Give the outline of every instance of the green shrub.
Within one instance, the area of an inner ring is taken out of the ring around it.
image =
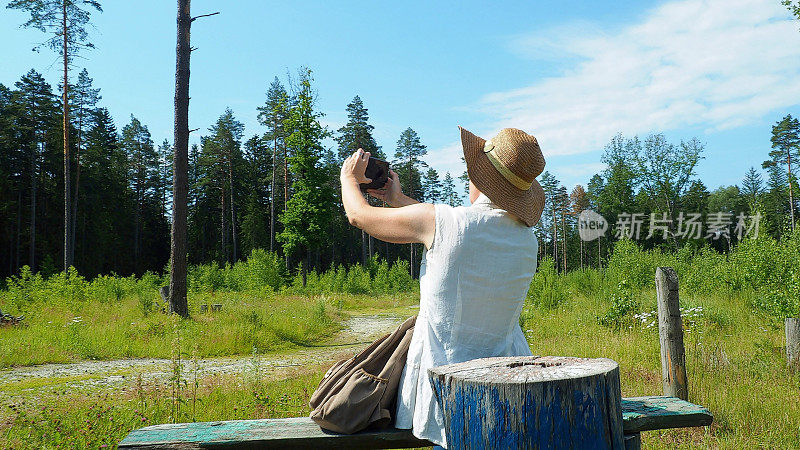
[[[345,285],[344,291],[351,294],[367,294],[371,292],[371,283],[369,271],[358,263],[349,268]]]
[[[611,297],[611,304],[607,312],[602,316],[598,317],[598,323],[604,326],[618,330],[626,326],[630,326],[634,323],[634,319],[633,315],[638,311],[640,304],[634,297],[630,284],[623,280],[619,284],[616,290]]]
[[[559,276],[556,271],[552,257],[546,256],[539,262],[536,273],[532,279],[530,287],[527,296],[527,300],[537,307],[548,309],[555,308],[567,298],[567,292],[565,288],[563,278]]]
[[[655,271],[658,266],[665,266],[674,267],[677,261],[673,255],[664,254],[659,250],[643,250],[635,243],[627,238],[616,242],[606,269],[606,276],[610,286],[616,286],[624,280],[632,289],[653,288]]]
[[[251,289],[257,288],[268,287],[277,292],[284,285],[285,267],[283,261],[277,254],[260,249],[254,249],[245,263],[236,263],[246,266],[248,276],[246,286]]]
[[[207,264],[191,266],[189,267],[187,279],[188,279],[189,289],[193,292],[215,292],[221,290],[225,287],[225,276],[223,271],[216,262]]]
[[[410,267],[408,261],[402,260],[398,260],[393,264],[389,270],[390,288],[389,293],[410,292],[414,290],[417,285],[416,281],[410,276]]]

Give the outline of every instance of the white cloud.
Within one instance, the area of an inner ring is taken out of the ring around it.
[[[462,174],[466,167],[461,161],[463,154],[461,143],[462,142],[458,141],[432,151],[429,149],[428,153],[425,158],[427,163],[438,171],[442,178],[446,172],[450,172],[451,176],[456,178]]]
[[[599,162],[594,162],[592,163],[587,163],[566,165],[558,166],[550,170],[554,173],[558,173],[560,176],[564,176],[571,179],[587,178],[602,171],[607,167],[606,164]],[[567,183],[567,185],[571,185],[573,183]]]
[[[491,136],[502,127],[518,127],[536,135],[546,155],[578,154],[600,149],[617,132],[628,135],[671,130],[696,125],[710,131],[732,128],[756,121],[767,113],[800,104],[800,33],[797,25],[777,1],[740,0],[720,1],[686,0],[667,3],[647,13],[641,22],[605,33],[595,27],[561,25],[551,30],[540,30],[528,37],[514,37],[512,44],[516,52],[538,60],[551,59],[560,52],[575,63],[560,76],[538,80],[529,86],[509,91],[487,94],[478,105],[490,118],[483,134]],[[442,151],[442,158],[452,158],[453,150],[450,145]],[[576,29],[588,30],[577,34]]]

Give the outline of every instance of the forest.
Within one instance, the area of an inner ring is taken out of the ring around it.
[[[295,77],[270,82],[258,114],[261,130],[246,130],[229,107],[201,136],[189,153],[188,263],[229,265],[246,258],[256,248],[278,253],[292,274],[305,263],[319,272],[338,265],[365,264],[371,258],[408,261],[412,276],[416,276],[422,248],[380,242],[348,224],[339,198],[338,170],[344,157],[361,148],[391,162],[407,195],[425,202],[466,203],[467,174],[439,173],[426,163],[427,146],[412,128],[405,129],[391,150],[377,145],[365,102],[357,96],[345,107],[348,122],[336,131],[323,128],[311,69],[300,68]],[[615,135],[602,152],[605,169],[591,178],[587,186],[566,187],[548,170],[539,177],[546,194],[546,208],[536,228],[541,254],[552,255],[559,271],[601,266],[619,235],[612,229],[594,245],[579,239],[578,218],[583,209],[595,210],[614,225],[620,215],[641,214],[645,229],[651,214],[668,218],[674,231],[681,213],[739,215],[760,216],[759,231],[777,239],[794,227],[799,192],[791,162],[799,160],[800,122],[789,114],[772,127],[772,141],[764,143],[762,167],[750,167],[738,185],[708,188],[696,174],[697,163],[703,158],[704,144],[696,138],[671,144],[661,133],[644,137]],[[112,273],[126,275],[168,271],[172,189],[172,146],[167,138],[152,136],[147,126],[131,114],[129,124],[115,124],[88,72],[83,68],[70,90],[71,245],[73,266],[84,276]],[[48,276],[62,269],[64,212],[58,200],[63,196],[62,107],[60,99],[40,73],[32,69],[11,86],[0,85],[0,230],[0,275],[4,278],[27,266]],[[707,245],[726,253],[741,239],[731,226],[721,236],[658,234],[639,241],[646,248],[677,249],[686,245],[696,249]]]
[[[349,224],[341,202],[339,172],[344,159],[360,148],[390,162],[406,194],[421,201],[468,207],[468,173],[437,171],[434,139],[402,123],[388,145],[375,138],[388,135],[368,111],[380,111],[377,91],[349,81],[341,105],[347,122],[328,127],[320,100],[331,93],[306,63],[321,42],[302,48],[303,58],[282,76],[273,76],[275,66],[257,81],[264,93],[248,109],[220,108],[209,128],[188,129],[190,28],[194,20],[235,11],[223,1],[225,11],[191,15],[189,0],[178,0],[173,137],[152,134],[165,124],[145,123],[137,111],[109,110],[116,89],[98,85],[82,63],[94,46],[96,14],[104,11],[97,0],[9,0],[4,7],[24,13],[19,25],[40,32],[34,48],[58,55],[51,66],[27,63],[0,83],[0,427],[0,448],[115,448],[131,431],[152,425],[309,416],[309,398],[334,362],[345,360],[419,311],[422,245],[384,243]],[[566,183],[571,168],[551,163],[538,178],[546,194],[543,215],[533,228],[539,243],[537,266],[519,310],[519,325],[533,354],[612,359],[618,363],[621,395],[630,398],[664,393],[659,298],[667,295],[654,276],[662,268],[673,268],[678,281],[669,292],[679,320],[686,397],[714,414],[711,425],[645,431],[644,448],[794,448],[800,440],[800,404],[796,400],[800,379],[787,331],[800,318],[800,189],[796,176],[800,150],[800,123],[790,102],[771,109],[764,138],[745,154],[754,166],[732,178],[736,184],[715,186],[704,162],[716,143],[699,137],[666,135],[677,128],[649,126],[650,134],[612,133],[602,136],[600,169],[583,184]],[[793,19],[765,16],[772,26],[800,18],[798,1],[781,0]],[[665,2],[655,20],[692,2]],[[724,5],[732,11],[761,11],[765,6]],[[246,5],[267,17],[279,6]],[[681,32],[673,26],[658,39],[670,40]],[[256,115],[258,125],[246,130],[244,117]],[[227,90],[223,105],[242,105]],[[132,18],[117,13],[117,26],[128,25]],[[542,140],[544,157],[559,155]],[[723,62],[712,58],[714,82]],[[340,36],[342,24],[325,16]],[[720,6],[701,1],[698,11]],[[559,15],[545,24],[566,24]],[[104,47],[100,59],[118,50]],[[705,21],[680,25],[704,28]],[[671,96],[659,109],[674,107]],[[169,103],[166,94],[152,103]],[[371,197],[372,206],[389,207]],[[722,19],[708,13],[709,24]],[[705,161],[725,167],[726,160]],[[735,14],[747,20],[758,14]]]

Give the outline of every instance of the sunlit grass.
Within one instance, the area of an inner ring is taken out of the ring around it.
[[[689,401],[705,406],[714,414],[714,424],[708,427],[643,432],[643,447],[657,449],[688,448],[795,448],[800,442],[800,377],[787,370],[781,322],[754,314],[744,297],[721,295],[683,295],[681,299],[681,308],[702,306],[702,312],[692,323],[686,322],[685,343],[687,371],[689,386]],[[608,307],[608,303],[599,298],[575,294],[554,309],[538,308],[529,303],[523,313],[523,327],[534,354],[611,358],[620,364],[622,394],[626,397],[654,395],[662,395],[662,389],[658,327],[639,322],[618,331],[599,325],[597,319]],[[646,289],[639,295],[643,311],[656,310],[655,291]]]
[[[179,330],[181,337],[181,350],[189,355],[196,347],[200,357],[250,354],[254,347],[263,352],[316,342],[334,333],[338,328],[339,311],[325,297],[288,296],[256,291],[235,293],[192,294],[188,297],[192,320],[183,320],[161,313],[157,307],[145,314],[136,298],[123,298],[119,302],[109,303],[88,299],[79,304],[47,304],[38,309],[29,310],[22,326],[0,328],[0,367],[93,359],[109,359],[142,357],[170,358],[174,334]],[[221,311],[199,312],[201,304],[222,304]]]

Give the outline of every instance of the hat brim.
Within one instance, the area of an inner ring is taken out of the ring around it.
[[[539,221],[543,210],[545,196],[541,185],[534,179],[529,189],[523,191],[507,180],[503,176],[492,164],[484,152],[484,145],[486,141],[460,126],[462,146],[468,174],[470,181],[496,205],[520,218],[529,228]]]

